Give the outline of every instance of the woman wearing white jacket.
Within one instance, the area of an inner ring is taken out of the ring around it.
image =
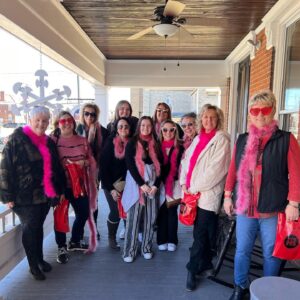
[[[212,248],[216,230],[218,215],[220,209],[222,196],[226,177],[230,161],[230,139],[228,134],[223,131],[223,127],[224,119],[222,110],[215,106],[207,104],[203,106],[199,116],[199,121],[200,127],[199,134],[193,141],[191,145],[187,150],[181,165],[180,183],[184,192],[194,194],[200,193],[200,197],[198,201],[197,216],[194,225],[193,233],[194,241],[190,251],[190,259],[187,265],[188,272],[186,288],[189,292],[196,288],[196,275],[208,269],[212,269]]]

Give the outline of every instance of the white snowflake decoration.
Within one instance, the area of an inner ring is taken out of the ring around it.
[[[12,105],[11,110],[15,115],[20,115],[21,110],[25,113],[29,112],[32,107],[38,105],[42,106],[46,106],[52,110],[55,115],[62,110],[63,106],[59,103],[51,103],[50,101],[55,99],[57,101],[63,100],[64,96],[69,97],[71,94],[71,89],[67,86],[64,85],[62,91],[58,89],[54,89],[51,95],[45,96],[45,88],[48,88],[48,81],[44,78],[48,76],[48,74],[45,70],[41,69],[35,72],[35,74],[38,78],[35,83],[40,90],[39,96],[33,93],[31,88],[27,86],[20,82],[14,83],[13,90],[15,94],[21,93],[20,94],[23,100],[17,106],[16,104]],[[29,101],[29,98],[33,99],[33,101]]]

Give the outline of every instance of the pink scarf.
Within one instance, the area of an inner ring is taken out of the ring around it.
[[[183,141],[183,146],[185,150],[190,146],[193,141],[194,138],[191,138],[185,135],[184,134]]]
[[[174,149],[171,155],[170,162],[170,170],[165,182],[165,187],[166,195],[173,197],[173,191],[174,179],[176,175],[178,170],[177,165],[178,148],[174,148]],[[174,145],[174,140],[170,140],[172,141],[163,141],[162,144],[162,150],[164,158],[164,165],[168,164],[169,157],[167,153],[167,151],[171,149]]]
[[[197,162],[198,158],[201,153],[205,148],[210,141],[215,135],[216,133],[216,129],[215,129],[208,133],[205,132],[204,128],[202,128],[201,132],[198,138],[198,143],[195,148],[190,160],[189,168],[187,174],[186,181],[186,185],[188,189],[190,186],[192,174],[195,166]]]
[[[257,159],[259,148],[259,142],[261,138],[265,135],[271,134],[276,131],[278,127],[278,123],[274,120],[268,125],[260,129],[250,124],[249,133],[243,156],[240,163],[239,169],[237,174],[238,184],[237,203],[236,201],[237,213],[240,214],[245,213],[249,206],[251,198],[251,191],[252,176],[257,164]]]
[[[147,136],[140,135],[141,139],[148,142],[149,154],[150,157],[154,165],[155,171],[157,176],[161,175],[160,174],[160,164],[158,160],[154,145],[154,139],[151,135]],[[142,144],[138,141],[137,143],[136,156],[135,156],[137,168],[142,178],[144,178],[144,171],[145,163],[143,162],[144,150]]]
[[[113,139],[114,149],[114,153],[116,158],[119,159],[123,159],[125,155],[125,149],[128,142],[128,138],[121,139],[119,136],[117,136]]]
[[[53,198],[57,196],[51,179],[52,177],[52,172],[51,155],[48,147],[47,146],[48,137],[45,134],[41,136],[36,135],[32,130],[30,126],[25,126],[24,128],[23,126],[23,131],[26,136],[28,136],[31,141],[38,149],[38,150],[42,157],[43,161],[43,182],[45,195],[50,198]]]

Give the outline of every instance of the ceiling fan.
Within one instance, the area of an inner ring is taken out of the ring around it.
[[[159,6],[154,9],[154,18],[149,19],[155,22],[160,22],[149,27],[127,38],[127,40],[134,40],[138,39],[147,34],[153,31],[157,34],[165,38],[170,37],[177,33],[179,29],[183,29],[183,33],[189,36],[189,38],[193,38],[192,34],[186,30],[183,26],[186,22],[186,19],[180,16],[186,5],[178,1],[166,0],[166,4]],[[150,21],[147,19],[122,18],[119,19],[138,20],[143,20]]]

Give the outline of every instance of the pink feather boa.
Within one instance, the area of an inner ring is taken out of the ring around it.
[[[137,168],[142,178],[144,178],[144,171],[145,165],[143,161],[143,158],[144,150],[142,145],[138,140],[137,145],[136,156],[135,156]],[[161,171],[160,168],[160,164],[158,160],[157,155],[155,151],[154,143],[154,139],[152,137],[148,142],[149,151],[149,155],[154,165],[155,171],[157,176],[159,176]]]
[[[88,192],[90,211],[88,221],[89,233],[90,231],[89,240],[89,247],[87,251],[84,253],[89,254],[95,252],[97,248],[97,230],[93,215],[93,213],[97,208],[97,201],[98,193],[96,185],[97,171],[97,167],[95,159],[91,155],[88,157],[89,165],[87,168],[88,182],[87,186],[88,188]]]
[[[43,177],[44,191],[46,196],[50,198],[53,198],[57,196],[51,179],[52,177],[52,172],[51,155],[48,147],[47,146],[48,136],[44,135],[40,136],[36,135],[32,130],[30,126],[25,126],[24,128],[23,126],[23,131],[26,136],[28,136],[31,141],[38,149],[38,150],[42,157],[43,161]]]
[[[128,142],[128,138],[126,138],[122,140],[119,136],[117,136],[113,139],[114,149],[114,153],[116,158],[119,159],[123,159],[125,155],[125,149]]]
[[[278,126],[278,122],[274,120],[271,124],[260,129],[250,124],[249,133],[243,156],[241,160],[240,165],[237,176],[238,180],[238,188],[237,195],[236,210],[238,214],[242,214],[246,212],[249,206],[251,195],[251,186],[252,182],[251,180],[252,176],[251,175],[256,168],[258,151],[259,149],[259,141],[262,136],[266,135],[271,134],[277,130]]]

